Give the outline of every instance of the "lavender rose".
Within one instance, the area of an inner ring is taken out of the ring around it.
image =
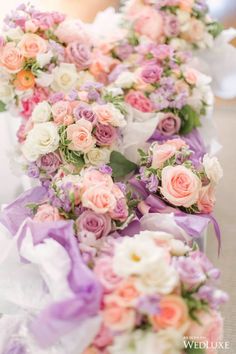
[[[81,70],[86,69],[90,66],[92,59],[91,51],[89,46],[85,44],[82,44],[78,42],[73,42],[69,44],[68,45],[66,49],[66,55],[68,59],[71,63],[75,64],[78,69]]]
[[[193,286],[205,281],[206,279],[206,275],[203,270],[200,264],[199,264],[189,257],[179,257],[174,260],[173,264],[178,273],[181,280],[181,281],[187,285]]]
[[[157,128],[160,132],[162,134],[166,136],[170,136],[175,134],[179,132],[181,125],[181,119],[176,115],[170,112],[166,113],[163,113],[163,115],[157,127]]]
[[[167,37],[174,37],[178,36],[178,35],[180,31],[180,27],[177,17],[173,15],[167,15],[169,16],[165,16],[164,20],[165,24],[164,28],[164,32]]]
[[[124,60],[128,58],[132,53],[133,52],[133,48],[130,44],[126,43],[121,45],[116,48],[115,49],[115,54],[120,58],[118,59]]]
[[[111,219],[108,215],[104,214],[98,214],[92,211],[88,210],[85,210],[79,217],[76,221],[77,229],[78,227],[78,232],[83,231],[92,233],[95,235],[96,239],[100,239],[102,237],[106,236],[110,233],[111,229]]]
[[[93,112],[89,105],[85,104],[82,104],[78,106],[74,109],[74,115],[77,120],[82,119],[82,118],[87,120],[93,124],[96,124],[97,118],[96,114]]]
[[[112,219],[122,221],[120,222],[124,222],[127,219],[129,214],[128,209],[128,208],[125,197],[117,201],[115,208],[111,213],[110,211],[110,217],[111,215]]]
[[[141,75],[142,80],[146,83],[151,84],[158,82],[161,78],[163,70],[159,65],[155,65],[151,64],[153,65],[148,65],[142,70]]]
[[[105,146],[109,146],[113,144],[113,143],[117,138],[117,130],[113,126],[109,125],[98,124],[96,127],[95,136],[97,140],[97,144],[100,145]]]
[[[53,153],[49,153],[42,156],[36,161],[37,166],[41,169],[45,171],[49,174],[56,172],[59,167],[61,163],[61,160],[57,153],[51,152]]]

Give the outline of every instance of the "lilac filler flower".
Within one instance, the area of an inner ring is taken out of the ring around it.
[[[194,260],[189,257],[179,257],[173,259],[173,265],[177,271],[182,282],[188,285],[193,286],[194,286],[207,280],[206,275],[203,270],[200,264]]]
[[[151,174],[151,176],[146,180],[145,185],[146,183],[146,188],[152,193],[158,192],[157,191],[159,185],[159,181],[157,176],[153,174]]]
[[[93,124],[96,124],[97,120],[97,116],[96,115],[93,111],[88,104],[82,103],[74,109],[74,115],[77,120],[82,119],[82,118],[87,120]]]
[[[76,221],[77,230],[78,234],[82,231],[85,232],[93,233],[95,235],[96,239],[106,236],[110,233],[111,229],[111,219],[108,215],[104,214],[98,214],[90,210],[85,210],[79,217]]]
[[[112,171],[113,172],[111,167],[107,165],[102,165],[101,167],[100,165],[99,171],[102,173],[112,175]]]
[[[209,303],[211,308],[216,309],[220,308],[218,307],[220,306],[227,302],[229,298],[227,293],[219,289],[217,289],[211,286],[209,286],[205,285],[201,287],[198,292],[197,295],[198,298],[205,301]]]
[[[38,178],[40,174],[40,172],[38,167],[35,163],[31,163],[28,167],[27,174],[30,178]]]
[[[148,295],[140,298],[138,302],[138,306],[137,306],[140,312],[144,313],[151,316],[158,314],[160,311],[160,305],[159,307],[160,300],[160,296],[154,295]]]
[[[141,77],[144,82],[149,84],[153,84],[158,82],[160,79],[162,75],[163,71],[162,67],[158,65],[146,65],[143,69],[141,73]]]

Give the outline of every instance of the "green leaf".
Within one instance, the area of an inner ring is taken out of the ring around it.
[[[4,103],[0,100],[0,112],[5,112],[6,110],[6,104]]]
[[[224,26],[220,23],[216,21],[215,22],[209,23],[208,26],[208,30],[211,35],[215,38],[224,30]]]
[[[135,170],[137,167],[138,166],[134,163],[126,159],[122,154],[117,151],[113,151],[111,154],[110,160],[110,164],[109,164],[112,169],[114,178],[119,178],[124,177]]]
[[[185,353],[188,354],[205,354],[205,350],[194,346],[194,342],[189,342],[189,347],[188,345],[187,349],[185,344]],[[188,342],[187,340],[186,342]]]
[[[189,105],[185,105],[181,110],[179,114],[182,122],[181,123],[181,127],[180,134],[184,135],[189,133],[195,128],[201,126],[200,118],[198,113],[190,106]]]

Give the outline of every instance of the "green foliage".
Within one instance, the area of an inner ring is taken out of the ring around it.
[[[6,110],[6,104],[4,103],[0,100],[0,112],[5,112]]]
[[[113,93],[111,92],[106,92],[103,97],[105,101],[113,104],[123,115],[127,114],[126,108],[125,108],[124,104],[124,100],[122,95],[113,95]]]
[[[212,22],[207,25],[208,29],[208,32],[215,38],[224,30],[224,26],[220,23],[216,21],[214,22]]]
[[[193,129],[198,127],[201,126],[200,118],[198,113],[190,106],[189,105],[185,105],[181,110],[179,113],[180,118],[182,123],[181,126],[180,134],[184,135],[190,133]]]
[[[60,150],[63,155],[64,158],[67,163],[71,163],[72,164],[78,168],[82,168],[85,164],[84,158],[83,157],[80,152],[71,150],[68,147],[71,141],[67,138],[67,134],[66,131],[67,127],[66,126],[62,126],[59,128],[60,144]]]
[[[200,311],[205,311],[207,312],[209,307],[207,303],[203,300],[197,298],[195,295],[198,290],[201,286],[201,284],[199,287],[189,290],[184,289],[184,286],[182,286],[182,295],[188,307],[189,313],[190,318],[195,321],[199,324],[201,324],[201,323],[198,318],[197,315]]]
[[[130,173],[134,171],[137,167],[138,166],[134,163],[126,159],[122,154],[117,151],[113,151],[111,154],[110,159],[110,164],[109,164],[112,169],[113,173],[112,174],[114,178],[121,178],[126,176]]]
[[[188,354],[205,354],[205,350],[200,348],[196,348],[194,345],[194,342],[190,342],[189,346],[186,348],[185,349],[185,353]]]

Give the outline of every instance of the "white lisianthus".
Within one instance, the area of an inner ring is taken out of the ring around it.
[[[43,123],[49,121],[51,117],[51,108],[50,104],[46,101],[44,101],[37,104],[32,113],[32,121],[36,123]]]
[[[115,127],[125,127],[127,123],[124,116],[120,111],[120,110],[116,108],[113,104],[109,103],[108,104],[112,114],[112,119],[111,124]]]
[[[190,47],[186,41],[180,38],[172,38],[170,41],[170,45],[176,50],[185,50],[189,48]]]
[[[70,92],[72,89],[76,87],[78,76],[77,72],[76,67],[74,64],[62,63],[52,71],[53,76],[52,89],[55,91],[62,91],[66,93]]]
[[[20,41],[22,37],[24,34],[24,33],[20,27],[15,27],[17,28],[12,28],[7,31],[3,33],[4,38],[8,39],[9,41],[9,39],[13,41]]]
[[[14,92],[12,87],[8,82],[4,81],[0,81],[0,99],[3,103],[7,104],[11,102],[14,98]]]
[[[136,330],[136,331],[124,334],[118,335],[120,336],[115,336],[114,339],[113,344],[108,348],[110,354],[145,354],[143,353],[151,354],[146,350],[143,352],[140,351],[142,344],[143,339],[144,341],[145,332],[140,330]]]
[[[156,335],[157,344],[158,350],[158,354],[181,354],[183,349],[183,337],[181,331],[178,331],[172,328],[168,328],[170,329],[160,330]]]
[[[126,89],[127,89],[131,88],[136,81],[136,77],[135,73],[124,71],[126,72],[123,72],[119,75],[114,84],[115,86],[120,87]]]
[[[223,170],[217,158],[218,157],[210,157],[207,153],[203,158],[203,165],[207,176],[210,180],[212,182],[215,184],[217,184],[223,176]]]
[[[132,238],[124,238],[123,242],[116,245],[114,258],[113,263],[114,269],[117,274],[121,276],[126,276],[146,274],[149,271],[150,267],[158,267],[160,262],[165,259],[166,253],[162,248],[158,247],[153,240],[144,238],[137,235]]]
[[[111,151],[109,149],[105,148],[100,148],[94,147],[84,156],[85,162],[94,166],[100,166],[109,162],[110,158]]]
[[[50,122],[45,122],[47,123],[36,124],[33,128],[28,134],[25,142],[22,147],[22,151],[26,159],[30,161],[34,161],[41,155],[49,153],[54,151],[58,148],[59,142],[59,136],[58,132],[57,127],[54,123]]]
[[[37,54],[36,60],[38,65],[39,65],[40,68],[42,68],[48,64],[49,64],[53,56],[52,50],[51,52],[50,50],[46,53],[41,53]]]
[[[180,240],[174,239],[174,238],[169,241],[170,248],[170,252],[172,256],[183,256],[188,252],[190,251],[190,247]]]

